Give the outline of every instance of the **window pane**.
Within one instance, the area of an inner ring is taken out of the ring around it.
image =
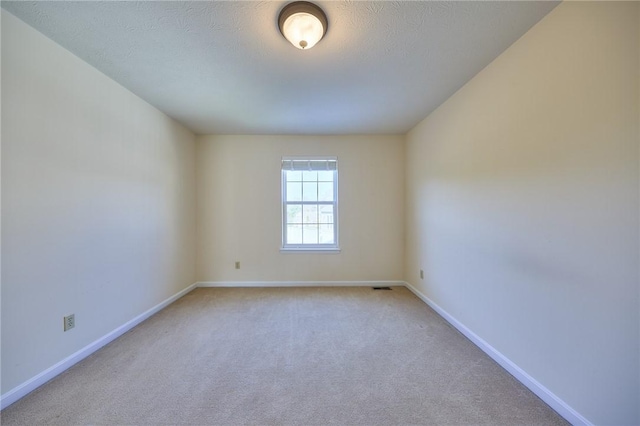
[[[322,244],[333,244],[334,242],[334,230],[333,225],[319,225],[319,243]]]
[[[302,225],[288,225],[287,229],[286,244],[302,244]]]
[[[323,205],[319,206],[319,219],[318,223],[325,224],[330,224],[334,223],[333,214],[333,206],[331,205]]]
[[[331,182],[333,182],[334,171],[318,171],[318,181]]]
[[[318,225],[304,225],[303,228],[303,244],[317,244],[318,242]]]
[[[286,186],[287,188],[287,200],[285,201],[302,201],[302,183],[291,182],[287,182]]]
[[[287,181],[298,181],[298,182],[302,181],[302,172],[300,171],[287,171],[287,176],[286,174]]]
[[[303,222],[306,224],[317,224],[318,222],[318,206],[316,205],[304,205],[303,208]]]
[[[308,159],[291,157],[283,157],[282,163],[284,231],[284,248],[310,247],[325,246],[333,247],[337,246],[337,196],[337,163],[334,158],[312,157]]]
[[[306,182],[302,184],[303,186],[303,201],[317,201],[317,183],[315,182]]]
[[[313,181],[313,182],[317,181],[318,172],[316,171],[302,171],[303,181],[308,182]]]
[[[333,201],[333,183],[331,182],[319,182],[318,185],[318,200],[321,201]]]
[[[298,224],[302,224],[302,205],[288,205],[286,206],[287,210],[287,217],[286,222],[289,224],[295,223]]]

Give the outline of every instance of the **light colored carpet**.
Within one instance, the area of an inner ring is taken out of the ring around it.
[[[197,289],[5,410],[1,414],[2,424],[135,424],[304,425],[473,425],[551,425],[567,423],[557,414],[405,288],[395,287],[390,292],[361,288],[343,288]]]

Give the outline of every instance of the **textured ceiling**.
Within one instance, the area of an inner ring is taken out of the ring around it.
[[[287,1],[129,2],[96,1],[80,2],[1,2],[4,8],[144,99],[199,134],[297,134],[406,133],[556,6],[557,2],[479,1],[461,2],[381,1],[317,1],[327,14],[329,27],[325,38],[310,51],[295,49],[280,34],[277,27],[277,14]]]

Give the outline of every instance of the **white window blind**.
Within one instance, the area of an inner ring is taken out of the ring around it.
[[[282,170],[289,171],[316,171],[333,170],[337,170],[337,159],[282,159]]]

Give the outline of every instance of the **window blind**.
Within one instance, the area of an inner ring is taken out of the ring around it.
[[[337,170],[337,159],[319,159],[307,160],[285,159],[282,160],[282,170],[299,171],[316,171],[333,170]]]

